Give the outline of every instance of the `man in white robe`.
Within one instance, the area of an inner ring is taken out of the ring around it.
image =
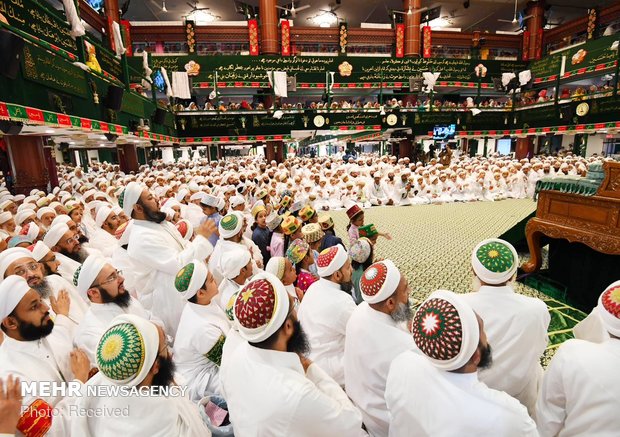
[[[237,247],[229,247],[220,259],[220,270],[223,275],[223,279],[219,286],[219,293],[215,300],[216,304],[225,312],[229,320],[233,321],[233,306],[238,292],[254,274],[253,265],[249,251],[242,246]]]
[[[128,244],[128,254],[136,268],[136,287],[139,294],[139,299],[145,308],[151,311],[153,315],[164,322],[166,331],[174,337],[185,301],[174,290],[174,278],[178,271],[192,259],[206,260],[213,249],[208,239],[215,231],[215,226],[211,221],[206,221],[194,230],[197,237],[190,243],[184,240],[174,226],[165,220],[165,214],[161,213],[156,200],[147,189],[136,183],[129,183],[122,196],[123,210],[135,220]]]
[[[81,322],[88,308],[88,304],[80,297],[75,288],[69,284],[62,278],[57,275],[51,275],[45,276],[43,266],[35,260],[33,253],[26,249],[22,248],[12,248],[6,250],[0,254],[0,277],[5,278],[11,275],[16,275],[24,278],[27,282],[29,286],[37,291],[46,305],[50,306],[52,297],[57,298],[60,292],[64,290],[68,293],[72,301],[71,307],[67,316],[76,326]],[[52,317],[55,314],[52,309]]]
[[[309,356],[315,362],[331,377],[343,387],[345,382],[344,367],[344,353],[346,330],[346,326],[356,306],[350,293],[352,276],[351,261],[346,251],[342,245],[337,245],[329,248],[320,253],[317,262],[318,275],[322,278],[309,287],[299,307],[299,319],[308,337],[311,348]]]
[[[407,351],[398,356],[391,365],[387,380],[385,398],[390,414],[390,437],[411,436],[427,436],[448,437],[452,436],[525,437],[537,437],[536,424],[529,416],[525,407],[505,393],[491,389],[477,379],[478,369],[492,364],[491,352],[484,330],[484,323],[458,295],[449,291],[439,290],[430,295],[415,313],[412,329],[414,340],[421,353],[414,351]]]
[[[87,384],[92,385],[103,385],[152,390],[156,392],[154,396],[144,396],[134,395],[110,397],[92,397],[84,395],[77,400],[77,407],[92,411],[115,411],[119,414],[79,415],[71,420],[71,435],[87,437],[112,436],[125,436],[190,437],[201,436],[210,437],[211,433],[202,420],[197,405],[182,395],[184,387],[176,387],[173,378],[174,367],[163,329],[149,321],[134,315],[125,314],[115,318],[103,335],[97,348],[97,365],[100,370]],[[170,396],[166,396],[163,389],[173,390]],[[119,336],[127,341],[118,342]]]
[[[368,197],[371,205],[376,206],[392,204],[394,202],[390,200],[384,188],[384,184],[381,180],[381,173],[376,171],[373,175],[373,179],[372,183],[368,184]]]
[[[547,345],[550,316],[546,304],[539,299],[518,294],[513,289],[512,282],[519,263],[517,252],[510,243],[497,239],[490,239],[477,244],[472,253],[472,265],[476,281],[481,285],[476,292],[463,295],[463,298],[485,322],[485,330],[490,343],[493,347],[493,366],[478,373],[479,379],[491,388],[505,392],[514,397],[527,407],[529,413],[533,416],[538,392],[542,378],[543,370],[539,361]]]
[[[400,324],[410,322],[413,315],[409,300],[410,290],[406,279],[391,260],[385,260],[372,264],[360,278],[360,291],[364,301],[355,310],[347,323],[344,356],[345,387],[347,395],[362,412],[364,424],[372,436],[388,436],[389,424],[389,416],[385,402],[385,385],[390,365],[393,359],[405,351],[415,348],[415,344],[411,335]]]
[[[97,249],[102,253],[104,257],[111,258],[118,243],[118,241],[115,236],[115,232],[119,225],[118,217],[114,212],[111,207],[103,205],[98,209],[95,221],[97,228],[89,239],[89,247]]]
[[[600,296],[597,308],[599,316],[610,338],[599,344],[577,339],[569,340],[560,346],[546,371],[536,409],[536,419],[541,437],[554,436],[616,436],[620,427],[620,416],[617,409],[620,404],[620,380],[617,375],[620,364],[620,281],[615,281]]]
[[[306,437],[343,437],[363,435],[361,414],[336,382],[307,357],[308,344],[303,329],[298,321],[293,299],[288,294],[282,283],[272,274],[261,272],[240,291],[234,307],[235,321],[242,339],[220,372],[224,393],[229,408],[230,418],[236,437],[264,435]]]
[[[56,315],[55,322],[50,318],[49,308],[42,300],[37,291],[29,287],[25,279],[15,275],[4,279],[0,285],[0,324],[5,337],[0,350],[0,379],[5,379],[10,375],[20,378],[22,384],[41,382],[60,384],[74,379],[83,383],[87,381],[90,368],[87,358],[83,351],[70,349],[73,325],[66,317],[69,311],[70,300],[66,292],[61,293],[57,299],[52,300]],[[36,390],[24,393],[22,400],[22,411],[17,430],[27,435],[35,430],[46,436],[55,437],[63,437],[69,435],[70,417],[70,407],[76,400],[72,398],[64,398],[59,392],[43,393]],[[50,409],[56,410],[53,417]]]
[[[235,211],[235,212],[225,215],[220,221],[218,225],[218,230],[220,237],[215,246],[208,262],[209,271],[213,274],[218,285],[221,285],[225,278],[222,271],[222,267],[221,258],[224,253],[231,250],[249,250],[243,243],[243,236],[245,225],[243,214]]]
[[[175,286],[177,290],[188,302],[183,311],[174,348],[174,358],[178,371],[185,380],[189,390],[189,398],[196,402],[208,395],[216,394],[221,396],[222,392],[219,375],[224,343],[231,328],[231,324],[226,314],[216,303],[218,288],[213,276],[202,261],[195,260],[180,271],[175,281]]]
[[[78,292],[87,297],[91,303],[89,308],[76,330],[74,340],[75,345],[85,351],[93,367],[96,367],[96,348],[102,335],[115,317],[122,314],[133,314],[150,320],[150,315],[142,306],[138,300],[133,298],[125,288],[123,276],[103,258],[95,255],[90,255],[78,270],[74,279]],[[152,320],[156,323],[162,324],[162,321]]]

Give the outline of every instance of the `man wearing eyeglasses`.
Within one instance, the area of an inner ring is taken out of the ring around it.
[[[126,214],[134,219],[127,250],[129,256],[135,264],[136,290],[143,306],[164,322],[167,333],[174,336],[176,332],[183,308],[186,302],[175,290],[174,285],[175,276],[180,269],[194,259],[205,260],[212,254],[213,248],[208,238],[216,232],[216,225],[209,219],[193,230],[196,236],[192,242],[185,241],[174,225],[165,220],[166,215],[160,211],[157,200],[149,190],[135,182],[130,182],[118,200]]]
[[[43,267],[35,258],[33,254],[30,250],[22,248],[11,248],[0,254],[0,277],[5,278],[11,275],[16,275],[25,279],[30,287],[37,291],[43,300],[47,305],[52,307],[52,317],[55,317],[56,311],[52,302],[52,298],[57,298],[63,292],[67,293],[71,301],[71,307],[67,316],[75,325],[79,324],[88,308],[87,302],[81,299],[74,287],[61,277],[57,275],[45,276]]]
[[[123,275],[118,271],[103,258],[96,255],[90,255],[78,269],[74,278],[74,284],[82,297],[89,300],[91,304],[82,321],[75,332],[74,344],[85,351],[94,366],[96,362],[96,348],[100,338],[115,317],[122,314],[132,314],[150,320],[150,315],[137,300],[133,298],[125,288]],[[161,325],[161,321],[153,320]]]
[[[71,282],[75,271],[88,255],[88,252],[83,248],[79,242],[79,235],[69,229],[68,225],[64,223],[57,223],[50,228],[42,241],[56,254],[56,258],[60,263],[58,271],[62,277]]]

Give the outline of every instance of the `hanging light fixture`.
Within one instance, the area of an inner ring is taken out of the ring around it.
[[[162,12],[168,12],[167,7],[166,9],[166,4],[165,0],[163,0],[162,5]]]
[[[407,15],[412,15],[412,10],[411,5],[408,10]]]
[[[198,9],[193,11],[187,15],[187,19],[191,20],[199,24],[208,23],[216,21],[222,18],[214,14],[207,10]]]

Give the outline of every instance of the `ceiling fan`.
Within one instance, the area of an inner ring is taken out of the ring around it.
[[[329,6],[329,10],[325,9],[319,9],[319,11],[332,14],[336,16],[335,11],[336,11],[342,6],[335,3],[330,3]]]
[[[197,11],[205,11],[211,9],[208,7],[199,7],[199,3],[198,0],[195,0],[193,5],[192,3],[186,2],[187,5],[190,6],[191,9],[188,15]]]
[[[519,23],[521,28],[522,27],[522,23],[526,20],[532,17],[532,15],[525,16],[524,17],[522,13],[517,13],[518,4],[518,0],[515,0],[514,13],[513,18],[512,20],[498,19],[498,21],[503,22],[515,24]]]
[[[280,9],[284,11],[285,11],[285,15],[289,15],[292,17],[290,18],[295,18],[297,13],[298,12],[307,9],[311,7],[310,5],[305,5],[297,8],[295,7],[295,3],[294,1],[289,4],[291,5],[280,6],[276,5],[276,8]]]

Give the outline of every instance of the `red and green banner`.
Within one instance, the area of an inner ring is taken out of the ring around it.
[[[424,25],[422,34],[423,34],[422,42],[423,44],[423,57],[426,58],[430,58],[432,55],[432,31],[430,26],[425,26]]]
[[[281,52],[282,56],[291,56],[290,31],[290,24],[289,20],[285,20],[281,21]]]
[[[90,131],[97,131],[105,133],[124,134],[128,134],[129,131],[127,127],[102,121],[73,116],[10,103],[0,102],[0,119],[7,120],[20,121],[28,124],[45,125],[45,126],[71,128]]]
[[[259,56],[259,50],[258,27],[258,23],[256,19],[248,20],[249,44],[249,51],[251,56]]]
[[[396,39],[395,54],[396,58],[404,58],[405,42],[405,25],[402,23],[397,23],[395,29],[395,41]]]

